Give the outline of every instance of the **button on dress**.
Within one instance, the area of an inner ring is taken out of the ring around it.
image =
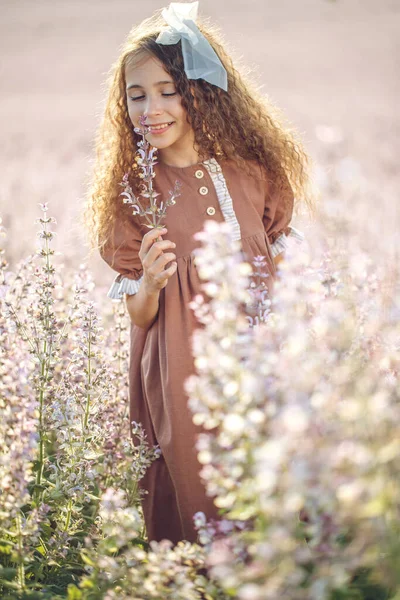
[[[234,161],[210,159],[189,167],[180,168],[158,163],[155,168],[154,186],[161,195],[158,200],[167,198],[177,179],[181,184],[181,193],[174,206],[169,207],[164,223],[169,232],[163,238],[176,242],[177,270],[160,294],[158,315],[149,329],[145,330],[131,323],[130,332],[129,394],[131,420],[141,422],[147,434],[149,443],[159,445],[163,454],[151,465],[141,483],[141,487],[147,490],[142,505],[149,540],[170,539],[175,543],[181,540],[197,541],[192,516],[198,511],[204,512],[207,518],[217,518],[218,512],[200,479],[195,446],[196,437],[203,429],[194,425],[184,389],[184,381],[195,372],[191,343],[193,331],[199,326],[189,304],[195,295],[201,293],[201,284],[194,261],[193,250],[200,244],[192,236],[203,229],[204,222],[209,219],[229,222],[249,261],[259,254],[266,257],[268,274],[267,283],[271,293],[276,272],[273,257],[285,249],[289,236],[302,240],[302,234],[290,225],[293,208],[293,196],[290,189],[284,194],[276,192],[266,170],[253,161],[248,161],[248,170],[238,167]],[[142,281],[143,269],[138,255],[144,234],[148,231],[142,217],[130,216],[128,223],[116,220],[112,237],[101,252],[102,257],[118,274],[107,295],[115,299],[138,292]]]

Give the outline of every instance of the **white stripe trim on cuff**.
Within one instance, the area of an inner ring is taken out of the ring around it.
[[[289,240],[292,239],[299,243],[303,242],[305,238],[303,233],[299,230],[289,225],[290,230],[288,234],[282,233],[271,245],[271,253],[274,258],[282,252],[288,247]]]
[[[119,281],[115,280],[108,291],[107,296],[112,299],[122,299],[124,294],[134,295],[138,292],[143,278],[143,276],[138,280],[130,279],[126,277],[122,277]]]

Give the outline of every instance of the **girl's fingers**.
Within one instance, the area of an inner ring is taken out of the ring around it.
[[[168,229],[151,229],[143,238],[139,255],[141,261],[143,266],[145,276],[150,286],[161,289],[167,285],[169,279],[175,272],[177,268],[176,255],[172,252],[165,252],[176,247],[175,243],[169,240],[162,240],[161,236],[166,234]],[[165,267],[169,264],[168,268]]]
[[[159,242],[155,242],[146,255],[142,258],[142,262],[143,266],[149,267],[167,250],[171,250],[176,247],[175,243],[168,240],[164,240]]]
[[[168,269],[164,269],[158,276],[157,274],[157,279],[158,281],[167,283],[169,279],[175,272],[177,268],[177,263],[174,261]]]
[[[172,253],[163,253],[152,265],[151,270],[155,273],[157,274],[163,271],[166,265],[171,262],[176,260],[176,255]]]
[[[144,270],[154,270],[154,266],[156,265],[155,273],[161,270],[169,260],[173,260],[176,258],[175,254],[166,261],[165,256],[167,253],[169,257],[172,249],[176,246],[170,242],[166,241],[168,243],[164,244],[160,242],[155,243],[157,246],[151,249],[145,257],[141,257],[142,264]],[[165,251],[170,250],[170,253]],[[159,244],[163,244],[162,246]]]
[[[171,265],[168,269],[165,269],[165,271],[168,275],[168,279],[171,275],[173,275],[177,269],[177,262],[175,261],[173,261]]]
[[[161,229],[157,228],[152,229],[144,235],[142,240],[141,249],[144,253],[146,255],[151,247],[157,240],[159,238],[167,232],[166,228]]]

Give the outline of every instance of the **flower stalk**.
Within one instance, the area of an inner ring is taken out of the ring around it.
[[[26,587],[25,578],[24,555],[23,548],[23,536],[21,520],[21,515],[19,512],[16,517],[17,537],[17,553],[18,557],[17,576],[17,582],[19,591],[21,592],[25,591]]]
[[[55,325],[55,317],[52,307],[54,300],[52,294],[54,287],[54,275],[55,271],[50,261],[50,256],[55,253],[50,247],[49,243],[53,238],[53,232],[49,230],[49,223],[55,223],[55,219],[47,216],[48,203],[40,205],[43,215],[37,222],[42,226],[38,234],[39,238],[43,240],[43,245],[38,254],[44,259],[44,265],[41,272],[37,272],[37,278],[39,301],[39,311],[37,315],[42,334],[41,347],[39,336],[35,336],[38,343],[38,353],[37,357],[40,368],[40,374],[38,379],[39,399],[39,452],[36,479],[36,500],[41,496],[40,486],[42,482],[45,456],[44,451],[46,434],[45,429],[46,393],[49,389],[51,374],[55,361],[53,343],[56,332]]]
[[[160,193],[155,191],[153,184],[153,180],[156,175],[153,169],[157,163],[157,148],[152,147],[145,137],[151,131],[146,123],[147,117],[143,115],[139,118],[140,127],[133,130],[143,138],[138,143],[138,148],[136,161],[141,170],[140,177],[143,182],[140,187],[140,196],[135,195],[129,183],[129,175],[125,174],[120,185],[125,189],[120,195],[124,197],[123,202],[132,206],[132,214],[135,216],[145,217],[146,221],[145,226],[150,229],[162,227],[162,221],[165,220],[167,208],[176,204],[176,199],[180,194],[180,182],[176,181],[173,189],[168,192],[168,199],[164,202],[163,200],[158,206],[157,199]],[[143,198],[142,202],[139,196]]]

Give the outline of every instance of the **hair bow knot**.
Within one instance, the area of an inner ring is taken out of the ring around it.
[[[189,79],[197,79],[201,78],[227,91],[227,73],[220,60],[208,41],[200,31],[195,22],[197,18],[198,8],[198,1],[191,3],[171,3],[168,8],[163,9],[162,15],[169,27],[162,31],[157,38],[156,42],[165,45],[170,45],[175,44],[181,41],[185,73]]]

